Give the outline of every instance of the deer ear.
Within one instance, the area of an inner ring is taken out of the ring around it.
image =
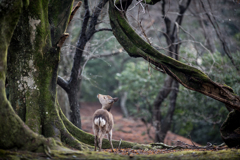
[[[113,102],[117,102],[118,100],[118,98],[116,97],[112,99],[115,101]]]

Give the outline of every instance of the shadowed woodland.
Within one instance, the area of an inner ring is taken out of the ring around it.
[[[161,158],[196,159],[239,159],[240,127],[239,119],[240,115],[240,80],[239,76],[240,68],[240,18],[240,1],[223,0],[219,1],[201,0],[194,1],[190,0],[173,1],[167,0],[97,0],[69,1],[38,0],[34,1],[24,0],[2,0],[0,4],[0,28],[1,32],[0,45],[0,159],[100,159],[157,159]],[[94,138],[91,127],[92,113],[101,106],[96,97],[98,93],[120,98],[114,105],[112,113],[116,123],[113,129],[113,144],[115,153],[111,153],[109,140],[103,139],[103,152],[94,151]]]

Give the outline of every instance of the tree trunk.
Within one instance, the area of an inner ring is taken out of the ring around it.
[[[230,147],[235,147],[240,145],[240,122],[239,120],[240,116],[240,112],[236,110],[233,110],[228,114],[227,118],[223,124],[222,125],[220,129],[221,133],[221,136],[224,142]]]
[[[155,127],[155,137],[154,141],[157,142],[163,142],[164,138],[161,134],[162,130],[161,132],[162,125],[161,127],[162,122],[161,124],[162,117],[160,107],[165,98],[168,96],[171,91],[172,81],[173,83],[173,78],[167,75],[164,82],[164,87],[159,91],[158,95],[155,100],[154,103],[154,108],[153,112],[154,114],[154,118],[153,123]]]
[[[82,149],[81,143],[76,140],[68,134],[60,118],[56,104],[56,82],[59,57],[59,47],[56,47],[61,36],[59,32],[63,32],[65,30],[70,12],[72,3],[71,1],[62,1],[56,4],[46,1],[36,1],[24,6],[22,9],[22,14],[18,13],[16,16],[20,17],[15,30],[9,47],[8,62],[10,96],[11,102],[15,107],[16,111],[20,108],[25,108],[25,113],[20,111],[21,117],[31,129],[37,133],[42,134],[46,137],[53,137],[58,141],[69,142],[70,146],[80,149]],[[5,123],[6,128],[1,129],[1,134],[0,134],[4,141],[1,145],[5,148],[10,148],[19,143],[24,148],[28,147],[29,148],[34,147],[30,150],[38,150],[39,147],[44,147],[43,143],[47,143],[48,140],[43,138],[38,138],[39,136],[31,131],[18,117],[12,115],[10,119],[3,116],[6,119],[0,121]],[[1,112],[6,115],[11,113],[11,107],[7,101],[3,99],[3,103],[0,106],[6,108],[6,110],[1,109]],[[53,18],[50,13],[55,14],[54,10],[58,13],[57,11],[62,10],[68,11],[68,14]],[[56,11],[53,7],[50,12],[48,12],[48,4],[51,9],[51,5],[58,6]],[[48,20],[54,22],[49,24],[51,25],[51,35],[50,33]],[[6,54],[1,51],[4,60],[6,58]],[[8,128],[14,129],[15,126],[15,132],[11,132]],[[38,143],[32,143],[33,137]],[[7,134],[12,137],[8,139],[5,135]],[[6,24],[7,27],[11,27],[11,24]],[[13,143],[12,145],[8,145],[8,143]],[[11,134],[18,134],[19,134],[14,136]],[[52,139],[50,143],[54,143]],[[9,142],[5,144],[6,141],[10,141]],[[7,43],[6,40],[3,44]]]
[[[172,89],[170,95],[170,101],[169,108],[167,114],[163,120],[162,119],[161,126],[160,134],[159,132],[158,134],[161,139],[160,138],[159,142],[164,142],[164,140],[168,131],[171,129],[172,119],[172,118],[174,114],[176,103],[178,92],[179,87],[179,83],[175,80],[174,80],[172,85]]]
[[[126,105],[127,98],[128,92],[123,92],[121,96],[120,102],[121,110],[123,111],[124,117],[128,117],[128,111]]]
[[[68,97],[71,111],[70,112],[70,121],[76,126],[81,129],[81,124],[80,109],[79,98],[77,93],[79,92],[78,87],[79,89],[80,82],[79,78],[75,83],[72,83],[72,87],[70,87],[70,89],[68,93]]]
[[[0,16],[0,30],[2,34],[0,41],[0,108],[1,112],[0,121],[0,148],[5,149],[10,149],[14,148],[36,152],[44,152],[49,155],[51,154],[56,155],[63,151],[66,153],[73,153],[78,152],[63,148],[62,142],[73,148],[81,150],[91,148],[88,144],[93,145],[93,140],[94,136],[77,129],[70,122],[66,123],[66,119],[62,119],[61,113],[56,96],[57,72],[60,54],[60,48],[64,40],[65,36],[64,32],[67,26],[72,4],[72,1],[60,1],[55,3],[55,1],[36,1],[32,2],[24,1],[13,1],[4,1],[0,3],[1,9],[0,14],[5,16]],[[7,50],[9,50],[8,67],[9,84],[11,101],[15,108],[20,113],[22,119],[16,115],[11,105],[7,99],[5,91],[5,78],[7,67]],[[121,147],[125,147],[134,146],[136,143],[124,142]],[[103,148],[108,147],[108,143],[104,140]],[[27,108],[23,112],[18,108]],[[30,127],[30,128],[22,121],[23,119]],[[85,139],[85,144],[79,141]],[[115,147],[119,142],[115,140]]]
[[[23,4],[21,0],[15,1],[10,0],[6,1],[2,1],[0,4],[2,8],[0,12],[1,15],[5,15],[0,17],[0,30],[2,34],[1,37],[0,42],[0,106],[1,114],[0,127],[1,125],[0,134],[1,138],[0,139],[0,148],[7,149],[15,148],[27,150],[32,151],[44,151],[46,148],[46,146],[53,147],[55,143],[53,139],[46,139],[30,130],[19,117],[15,113],[11,105],[6,98],[5,89],[5,78],[7,67],[7,51],[15,28],[17,24],[21,14],[23,8],[27,8],[29,4],[26,0]]]

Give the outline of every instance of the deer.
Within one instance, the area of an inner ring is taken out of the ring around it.
[[[112,152],[114,152],[113,146],[112,143],[112,130],[114,123],[113,117],[110,111],[114,103],[118,101],[118,98],[112,98],[111,96],[107,95],[98,94],[97,97],[99,100],[102,106],[102,108],[95,111],[95,112],[93,115],[93,119],[92,124],[93,128],[94,138],[95,152],[98,144],[99,151],[101,151],[102,145],[102,140],[105,135],[107,135],[109,141],[111,146]]]

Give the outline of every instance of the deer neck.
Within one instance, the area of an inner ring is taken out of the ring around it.
[[[109,113],[112,107],[111,105],[108,106],[102,106],[102,109],[104,109],[108,111]]]

